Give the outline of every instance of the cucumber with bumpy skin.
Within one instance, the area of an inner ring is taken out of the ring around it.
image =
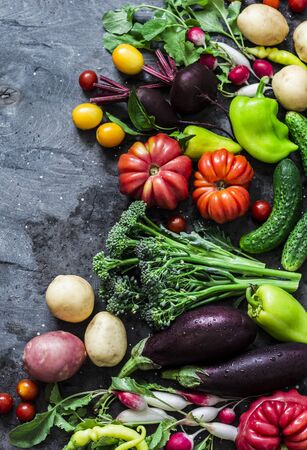
[[[286,122],[289,128],[291,136],[294,142],[294,143],[298,145],[301,156],[304,172],[307,178],[307,119],[302,115],[297,112],[291,111],[286,114]]]
[[[282,255],[282,265],[286,270],[291,271],[295,271],[299,269],[303,264],[307,258],[307,211],[299,221],[290,235],[284,247]]]
[[[284,242],[294,227],[298,220],[302,204],[302,185],[299,170],[291,159],[283,159],[277,166],[275,170],[273,179],[274,195],[274,204],[271,214],[266,222],[259,228],[243,236],[240,241],[240,246],[244,251],[255,254],[267,252],[274,249]]]

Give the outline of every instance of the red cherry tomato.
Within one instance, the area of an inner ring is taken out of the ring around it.
[[[94,89],[94,83],[97,83],[98,79],[97,75],[94,71],[90,70],[86,70],[82,72],[79,77],[79,83],[81,88],[86,91],[90,91]]]
[[[293,12],[300,13],[304,12],[305,9],[307,5],[307,0],[288,0],[288,4],[290,8]]]
[[[22,400],[27,401],[32,401],[36,399],[39,393],[39,388],[37,383],[29,379],[24,379],[18,382],[16,389],[17,393]]]
[[[251,211],[253,219],[259,222],[263,222],[267,220],[270,214],[272,209],[270,204],[267,202],[263,200],[259,200],[255,202],[254,202],[252,206],[252,210]]]
[[[19,404],[16,409],[16,417],[22,422],[26,422],[30,421],[35,417],[36,413],[36,409],[34,405],[30,403],[27,403],[23,402]]]
[[[1,391],[0,396],[0,413],[1,415],[8,414],[11,410],[13,406],[13,399],[11,395],[7,393],[2,393]]]
[[[175,233],[180,233],[186,230],[187,226],[186,220],[185,220],[183,216],[179,215],[175,216],[173,216],[168,219],[166,226],[166,228]]]

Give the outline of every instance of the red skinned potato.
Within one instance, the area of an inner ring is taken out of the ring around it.
[[[162,133],[157,135],[150,137],[145,144],[141,142],[135,142],[126,154],[121,155],[118,165],[120,188],[120,192],[133,198],[142,200],[150,206],[157,206],[161,208],[172,210],[176,208],[177,204],[188,197],[188,180],[192,172],[192,162],[187,156],[183,155],[180,145],[177,141]]]
[[[82,366],[86,358],[86,351],[83,342],[77,337],[69,332],[59,331],[52,331],[33,338],[26,344],[23,355],[24,367],[31,377],[37,380],[48,383],[53,383],[66,380],[73,376]]]

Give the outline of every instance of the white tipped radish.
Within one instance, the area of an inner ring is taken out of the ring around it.
[[[200,64],[204,65],[211,70],[215,70],[218,64],[218,62],[217,58],[210,54],[204,54],[200,57],[199,62]]]
[[[114,392],[114,393],[122,404],[130,409],[137,411],[142,411],[146,409],[147,408],[147,404],[144,398],[140,395],[134,393],[128,392],[124,392],[116,391],[118,392]]]
[[[191,42],[196,46],[204,46],[205,44],[205,33],[201,28],[197,27],[191,27],[187,32],[187,40]]]
[[[147,396],[144,397],[148,405],[154,407],[159,408],[166,411],[178,411],[182,410],[192,403],[186,400],[180,396],[175,394],[157,391],[153,391],[152,393],[155,397]]]
[[[136,411],[129,409],[123,411],[117,416],[116,420],[118,420],[124,424],[128,425],[153,424],[159,423],[166,419],[173,419],[166,412],[160,409],[156,408],[147,408],[142,411]]]
[[[234,96],[238,96],[255,97],[259,86],[259,83],[254,83],[256,84],[251,84],[243,87],[241,88],[232,95]],[[264,92],[271,89],[270,87],[265,87],[264,90]]]
[[[238,430],[237,428],[231,425],[223,424],[219,422],[211,422],[213,423],[206,424],[204,425],[207,431],[217,438],[228,440],[235,442],[236,438],[237,438]]]
[[[190,426],[198,426],[200,422],[201,423],[205,423],[213,421],[218,415],[222,408],[208,407],[199,407],[189,412],[189,414],[181,421],[179,422],[183,425]]]
[[[272,65],[267,61],[262,59],[258,59],[253,62],[253,69],[257,76],[260,78],[267,76],[270,78],[272,78],[274,74],[274,70]]]
[[[236,419],[236,414],[233,408],[225,408],[221,410],[218,415],[218,419],[221,423],[229,425],[233,424]]]
[[[194,440],[196,436],[207,430],[200,430],[193,435],[189,435],[183,432],[178,432],[173,434],[169,439],[165,447],[165,450],[193,450],[194,448]]]
[[[242,65],[248,68],[250,72],[254,73],[250,63],[247,57],[240,52],[229,45],[225,43],[219,42],[214,42],[214,44],[216,44],[227,54],[234,65]]]
[[[241,85],[246,83],[250,76],[250,73],[249,68],[243,65],[239,65],[230,70],[228,74],[228,79],[235,85]]]
[[[177,391],[178,396],[179,395],[192,404],[194,404],[200,406],[213,406],[219,403],[229,401],[229,399],[222,398],[214,395],[208,394],[204,394],[200,392],[192,392],[190,393],[181,391]]]

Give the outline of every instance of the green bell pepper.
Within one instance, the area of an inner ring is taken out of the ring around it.
[[[263,284],[259,287],[251,287],[247,289],[246,296],[248,303],[248,315],[262,328],[269,334],[277,340],[287,342],[298,342],[307,343],[307,313],[304,308],[291,294],[276,286]]]
[[[186,148],[185,155],[189,157],[194,160],[198,160],[205,152],[212,152],[224,148],[233,153],[237,153],[242,151],[242,147],[231,139],[214,133],[204,128],[197,126],[189,126],[185,128],[183,133],[188,136],[194,136],[186,143]]]
[[[276,163],[285,158],[292,152],[298,149],[298,146],[290,141],[288,137],[288,126],[277,119],[278,109],[278,101],[264,96],[263,92],[266,81],[264,78],[260,82],[256,96],[252,98],[242,96],[238,96],[232,100],[230,107],[230,117],[235,137],[240,144],[250,155],[259,160],[266,163]]]

